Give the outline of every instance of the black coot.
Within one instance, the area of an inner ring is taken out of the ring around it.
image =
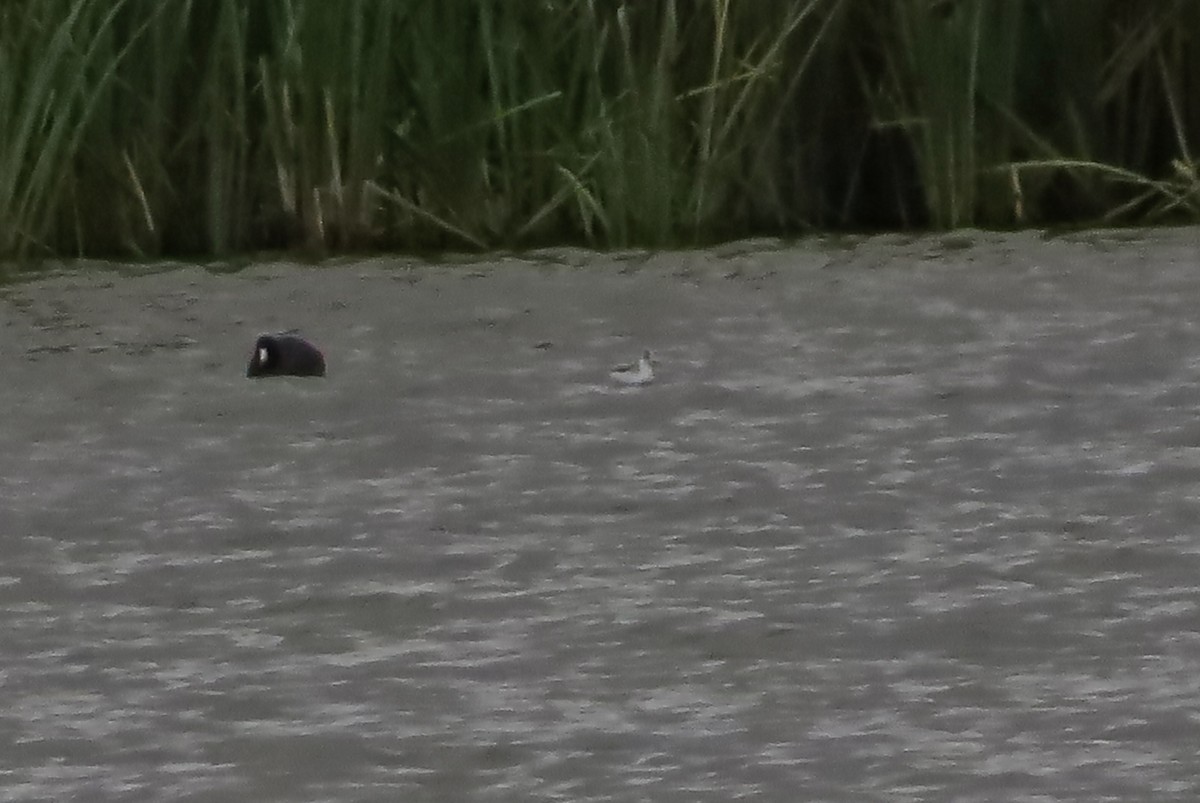
[[[299,336],[288,334],[260,335],[255,343],[254,352],[247,368],[247,377],[292,376],[325,376],[325,361],[322,353],[313,345]]]

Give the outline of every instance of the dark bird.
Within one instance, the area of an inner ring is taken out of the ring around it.
[[[251,378],[275,376],[325,376],[325,361],[322,353],[313,345],[300,336],[286,334],[260,335],[256,341],[253,354],[248,365],[246,375]]]

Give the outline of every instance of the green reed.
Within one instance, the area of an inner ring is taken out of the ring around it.
[[[219,254],[248,249],[492,248],[574,241],[603,246],[676,244],[766,232],[787,234],[822,227],[1018,225],[1068,221],[1195,220],[1200,217],[1200,183],[1194,150],[1200,133],[1200,4],[1179,0],[1099,5],[1090,0],[794,0],[766,3],[729,0],[348,0],[342,4],[308,0],[15,0],[0,6],[0,256],[67,254]]]
[[[995,123],[996,113],[1012,110],[1022,5],[979,0],[961,0],[938,7],[924,0],[901,0],[880,6],[877,35],[885,44],[886,66],[880,88],[871,101],[881,116],[877,124],[901,126],[912,146],[929,221],[938,228],[952,228],[976,223],[982,192],[980,168],[1008,151],[1006,127]]]
[[[101,0],[48,0],[38,3],[0,6],[0,255],[34,250],[83,250],[85,244],[71,235],[77,185],[75,170],[93,117],[108,93],[125,52],[124,44],[114,41],[113,22],[124,3]],[[51,242],[54,219],[64,218],[63,231]]]

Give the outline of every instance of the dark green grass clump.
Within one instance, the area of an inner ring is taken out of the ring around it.
[[[491,248],[575,241],[600,246],[680,244],[755,234],[838,228],[1001,226],[1056,223],[1193,221],[1200,217],[1200,183],[1191,150],[1200,132],[1200,3],[1178,0],[1099,4],[1093,0],[741,0],[347,0],[13,0],[0,6],[0,256],[223,254],[246,249]]]

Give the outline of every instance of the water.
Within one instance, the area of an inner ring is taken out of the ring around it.
[[[745,243],[698,253],[595,255],[570,251],[433,266],[387,258],[320,268],[263,264],[229,276],[186,267],[144,276],[78,270],[4,289],[0,305],[0,546],[0,800],[263,801],[1193,800],[1200,793],[1199,540],[1200,231],[1184,230],[1062,236],[976,234],[795,244]],[[245,380],[254,335],[297,326],[327,352],[327,380]],[[646,388],[613,387],[606,370],[650,347],[660,379]]]

